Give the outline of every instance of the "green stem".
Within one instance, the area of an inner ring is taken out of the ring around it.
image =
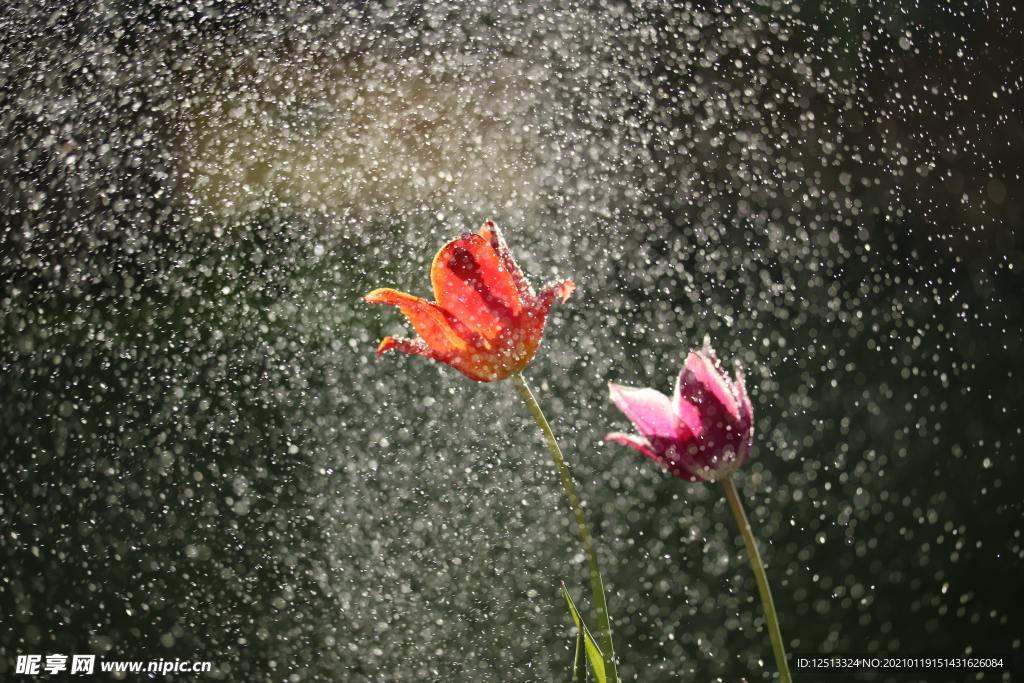
[[[792,677],[790,673],[776,611],[762,560],[752,530],[735,486],[731,478],[725,478],[722,482],[727,500],[741,532],[755,576],[767,623],[772,648],[782,683],[792,683]]]
[[[602,653],[609,683],[618,683],[610,620],[605,593],[603,580],[591,535],[587,526],[580,500],[560,448],[540,406],[522,374],[517,373],[512,375],[512,379],[528,408],[541,430],[557,470],[569,504],[574,514],[582,542],[588,562],[591,586],[602,637]]]

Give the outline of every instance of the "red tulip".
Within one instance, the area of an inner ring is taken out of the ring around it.
[[[622,443],[642,453],[660,464],[677,476],[690,481],[717,481],[729,476],[748,459],[753,437],[753,421],[752,406],[746,391],[742,371],[737,367],[734,381],[724,372],[710,347],[706,344],[704,350],[690,353],[680,374],[672,399],[652,388],[632,388],[610,383],[611,400],[632,422],[640,435],[613,433],[606,435],[605,441]]]
[[[432,261],[431,276],[435,302],[389,288],[374,290],[364,297],[365,302],[398,306],[418,333],[419,339],[384,338],[377,349],[378,355],[393,349],[434,359],[449,365],[476,381],[487,382],[506,378],[524,369],[534,357],[541,340],[547,316],[556,296],[564,302],[576,287],[569,279],[549,285],[537,297],[514,260],[497,227],[492,221],[487,221],[477,234],[467,233],[443,246]]]

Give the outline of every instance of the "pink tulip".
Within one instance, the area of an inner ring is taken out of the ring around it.
[[[706,342],[704,349],[690,353],[678,378],[674,393],[670,398],[654,388],[633,388],[609,383],[611,400],[631,421],[639,434],[611,433],[605,437],[605,442],[618,442],[637,450],[666,468],[677,476],[690,481],[718,481],[731,475],[748,459],[753,437],[753,416],[741,369],[737,366],[735,380],[731,379],[722,368],[710,346]]]
[[[704,349],[690,353],[680,374],[672,399],[652,388],[630,388],[610,383],[611,400],[633,423],[639,434],[610,433],[604,440],[624,444],[646,455],[680,478],[690,481],[720,481],[744,541],[756,580],[781,683],[792,683],[778,617],[757,543],[731,475],[748,460],[753,438],[753,413],[741,369],[737,366],[734,380],[727,376],[706,339]]]

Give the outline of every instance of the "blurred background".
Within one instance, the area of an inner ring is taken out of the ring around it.
[[[510,383],[478,384],[423,358],[372,356],[379,337],[408,330],[396,311],[361,304],[360,295],[381,285],[429,295],[429,261],[443,242],[494,217],[535,285],[562,275],[580,288],[550,319],[544,346],[528,373],[572,463],[602,553],[625,681],[770,681],[774,670],[753,577],[719,486],[684,483],[602,436],[628,426],[607,400],[607,380],[669,390],[687,351],[709,335],[720,356],[746,364],[758,435],[752,462],[736,477],[762,545],[789,650],[802,653],[997,654],[1020,662],[1024,616],[1021,476],[1024,88],[1020,10],[1002,2],[541,2],[35,2],[9,6],[0,21],[0,678],[12,679],[17,654],[94,653],[107,658],[212,660],[212,679],[239,681],[566,681],[574,635],[557,587],[565,579],[593,621],[582,556],[548,454]]]

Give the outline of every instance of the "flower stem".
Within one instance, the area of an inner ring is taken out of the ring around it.
[[[602,651],[608,683],[618,683],[610,620],[604,588],[604,584],[592,538],[586,523],[580,500],[560,448],[540,406],[522,374],[516,373],[511,376],[516,387],[541,430],[559,475],[564,490],[570,506],[573,511],[588,562],[591,586],[602,637]]]
[[[755,576],[767,623],[772,648],[782,683],[792,683],[792,677],[790,673],[776,611],[762,560],[749,522],[732,479],[727,477],[722,482],[727,500],[741,532]]]

